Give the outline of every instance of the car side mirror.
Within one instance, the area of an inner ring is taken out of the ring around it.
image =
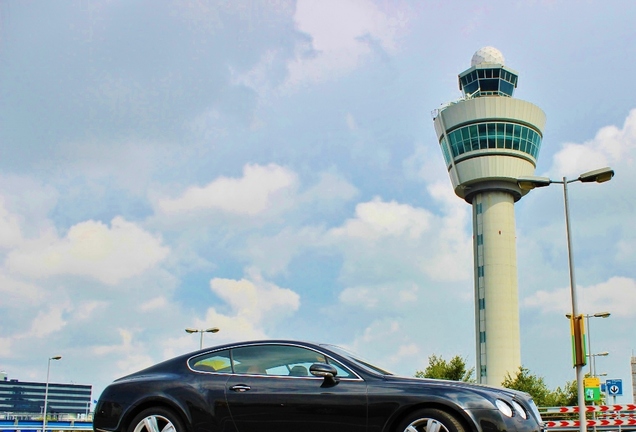
[[[317,377],[324,377],[325,381],[333,384],[337,382],[336,375],[337,377],[337,372],[336,368],[331,365],[323,363],[315,363],[311,365],[309,370],[311,374]]]

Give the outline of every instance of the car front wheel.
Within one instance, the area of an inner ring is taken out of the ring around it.
[[[453,415],[441,410],[429,408],[416,411],[404,419],[397,428],[395,432],[467,432],[464,427]]]
[[[180,419],[171,411],[161,407],[150,408],[143,411],[135,417],[128,428],[128,432],[185,432],[185,430]]]

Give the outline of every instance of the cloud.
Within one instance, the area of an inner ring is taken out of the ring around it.
[[[0,273],[0,296],[2,299],[2,303],[6,305],[13,304],[24,304],[37,305],[44,301],[45,293],[43,289],[37,285],[16,279],[4,274]]]
[[[140,309],[142,312],[146,312],[164,308],[169,305],[168,299],[162,296],[160,297],[156,297],[149,300],[141,305],[140,304]]]
[[[49,232],[37,239],[26,241],[19,247],[9,253],[6,263],[7,269],[25,276],[37,278],[44,278],[56,275],[74,275],[91,277],[109,285],[114,285],[124,279],[141,274],[163,260],[169,254],[169,248],[162,245],[161,239],[152,235],[136,225],[116,216],[111,222],[111,227],[97,221],[90,220],[71,226],[65,238],[60,238],[53,232]]]
[[[577,287],[578,301],[578,310],[583,311],[610,311],[614,315],[620,317],[636,317],[636,280],[624,277],[613,277],[606,281],[589,287]],[[569,313],[571,309],[571,300],[570,287],[549,291],[539,291],[522,300],[523,307],[535,308],[544,313],[554,312]]]
[[[49,306],[48,310],[39,312],[33,320],[31,324],[30,335],[41,338],[59,331],[66,326],[67,322],[65,315],[69,313],[72,309],[71,305],[67,301],[61,304]]]
[[[387,237],[403,236],[412,239],[417,239],[421,237],[422,233],[428,230],[431,224],[431,214],[427,210],[414,208],[408,205],[400,204],[394,201],[390,202],[384,202],[376,196],[371,202],[361,203],[356,206],[356,217],[346,221],[342,227],[333,229],[331,235],[338,237],[352,237],[372,240]]]
[[[565,143],[562,149],[555,155],[551,172],[558,176],[577,177],[580,173],[610,165],[617,164],[625,168],[634,169],[636,142],[636,109],[632,109],[626,119],[622,129],[612,125],[601,128],[593,139],[582,144],[570,143]]]
[[[371,310],[386,309],[394,310],[416,305],[420,288],[414,284],[410,284],[402,287],[398,284],[387,284],[389,285],[371,286],[358,286],[345,288],[339,295],[339,299],[342,303]]]
[[[395,282],[407,280],[420,282],[426,277],[439,281],[450,281],[463,280],[470,277],[472,242],[471,238],[465,231],[468,220],[469,208],[458,200],[442,202],[445,213],[442,217],[427,210],[406,204],[401,204],[394,201],[386,202],[377,197],[371,201],[357,204],[354,217],[346,220],[343,224],[328,231],[328,240],[335,247],[342,251],[346,258],[343,268],[347,280],[356,281],[356,285],[371,280],[375,277],[386,278]],[[435,195],[439,192],[434,187],[432,194]]]
[[[267,337],[268,330],[273,328],[278,321],[293,314],[300,306],[300,296],[295,292],[289,289],[280,287],[263,279],[259,271],[250,268],[243,279],[214,278],[210,282],[211,291],[226,303],[226,307],[213,307],[208,309],[203,319],[195,320],[193,326],[203,328],[213,325],[222,329],[218,336],[226,340],[258,339]]]
[[[9,213],[5,206],[4,197],[0,196],[0,249],[7,249],[19,244],[22,239],[21,229],[18,216],[14,214]]]
[[[405,14],[396,9],[388,12],[382,11],[375,3],[365,0],[356,0],[344,2],[333,0],[300,0],[297,4],[294,19],[298,30],[308,35],[311,39],[311,45],[307,46],[299,45],[296,58],[287,63],[289,75],[285,85],[291,87],[308,82],[320,82],[330,78],[353,70],[361,65],[365,59],[377,50],[384,52],[395,52],[397,48],[397,34],[406,24]]]
[[[117,329],[120,339],[120,343],[109,345],[103,345],[95,347],[92,350],[95,356],[99,358],[103,358],[107,356],[113,357],[113,363],[116,365],[120,375],[131,373],[142,369],[151,365],[156,362],[141,343],[134,341],[135,334],[132,330],[120,328]]]
[[[267,318],[271,319],[297,311],[300,304],[300,296],[291,290],[279,287],[264,280],[257,271],[250,271],[247,278],[239,280],[216,278],[212,279],[210,283],[211,290],[228,304],[237,317],[243,317],[255,324],[260,324]]]
[[[276,210],[281,206],[285,206],[287,197],[294,192],[297,184],[296,174],[285,168],[272,163],[266,166],[248,164],[243,167],[243,176],[239,178],[221,177],[203,187],[189,187],[180,197],[173,199],[161,199],[158,204],[160,211],[166,214],[176,214],[209,210],[215,210],[235,215],[254,216],[270,210]]]

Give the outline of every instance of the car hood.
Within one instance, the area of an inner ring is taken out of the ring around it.
[[[489,395],[493,397],[501,396],[511,398],[526,400],[533,399],[529,394],[521,391],[500,387],[494,387],[488,385],[447,380],[424,378],[407,377],[387,375],[384,380],[391,382],[398,382],[407,385],[420,385],[424,384],[429,386],[438,387],[443,387],[461,389],[468,391],[472,391],[484,395]]]

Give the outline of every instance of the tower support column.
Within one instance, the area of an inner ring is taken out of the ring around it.
[[[485,191],[475,195],[472,200],[473,212],[475,281],[475,299],[477,379],[479,383],[500,386],[507,374],[514,375],[521,364],[520,353],[520,338],[518,304],[518,287],[516,257],[516,244],[514,210],[514,196],[508,192],[498,191]]]

